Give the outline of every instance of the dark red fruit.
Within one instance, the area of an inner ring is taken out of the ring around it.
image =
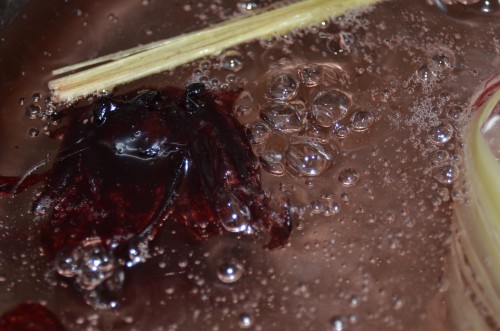
[[[24,303],[4,313],[0,318],[0,331],[64,331],[65,329],[56,316],[50,311],[39,304],[29,303]]]
[[[290,217],[287,206],[278,211],[272,210],[261,188],[259,165],[242,127],[232,114],[232,104],[237,94],[226,93],[217,97],[206,91],[203,84],[192,84],[185,92],[175,89],[159,91],[144,91],[119,98],[99,98],[93,106],[71,109],[67,112],[68,124],[59,152],[45,181],[45,185],[34,205],[35,212],[44,212],[46,220],[42,230],[42,242],[46,253],[52,258],[60,251],[68,252],[89,240],[111,250],[116,257],[127,253],[130,244],[154,235],[163,222],[170,218],[185,225],[190,232],[199,238],[207,238],[226,230],[236,232],[258,232],[264,230],[271,234],[270,248],[285,244],[291,229]],[[232,218],[239,212],[240,219],[233,223]],[[238,227],[241,218],[245,219],[244,226]]]

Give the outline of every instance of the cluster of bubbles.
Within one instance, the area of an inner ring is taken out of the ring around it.
[[[76,282],[81,289],[86,290],[93,290],[105,280],[111,276],[116,268],[116,261],[111,252],[104,247],[99,243],[90,242],[76,247],[69,252],[61,252],[56,259],[56,270],[61,276],[70,278],[74,277]]]
[[[190,84],[191,83],[202,83],[214,92],[225,91],[230,89],[230,87],[242,87],[247,81],[236,73],[240,72],[245,67],[245,63],[247,60],[247,56],[243,55],[239,50],[233,49],[229,49],[220,54],[217,58],[217,61],[211,61],[206,59],[200,61],[198,67],[194,69]],[[211,77],[211,70],[226,72],[226,77]]]
[[[266,101],[259,106],[260,120],[247,125],[247,133],[252,144],[266,146],[258,152],[261,164],[265,170],[275,175],[282,175],[288,172],[297,177],[309,178],[321,176],[335,164],[340,153],[337,141],[348,136],[352,132],[364,132],[374,123],[374,116],[369,110],[356,108],[348,90],[349,80],[347,75],[341,67],[333,65],[311,63],[302,65],[288,66],[269,73],[266,88]],[[357,181],[353,176],[342,174],[342,182],[351,182],[345,186],[354,186]],[[287,141],[279,147],[270,147],[276,135]],[[239,104],[236,110],[237,114],[241,113],[240,108],[252,106]]]
[[[449,73],[453,69],[454,65],[454,60],[451,51],[442,50],[431,57],[429,61],[418,68],[416,73],[418,78],[425,83],[429,82],[431,83],[443,80]]]
[[[439,150],[435,152],[433,161],[436,165],[433,172],[433,176],[439,183],[444,184],[451,184],[456,181],[459,177],[460,171],[459,169],[460,159],[455,158],[451,157],[449,153],[445,150]]]
[[[56,256],[55,263],[55,267],[58,274],[67,278],[73,278],[77,287],[84,291],[86,301],[95,307],[100,308],[112,308],[117,306],[117,302],[114,297],[121,291],[124,279],[123,270],[120,269],[118,260],[113,256],[112,252],[101,244],[99,240],[88,240],[69,251],[62,251]]]
[[[18,104],[24,108],[24,114],[30,119],[39,119],[45,122],[47,122],[54,113],[55,115],[55,105],[48,99],[42,100],[42,96],[39,92],[34,92],[31,98],[31,103],[27,104],[27,100],[23,97],[18,100]],[[33,127],[28,130],[27,135],[32,138],[38,137],[40,133],[40,129]],[[48,132],[48,124],[43,127],[43,131]]]
[[[433,157],[432,176],[438,183],[448,185],[456,182],[460,174],[460,160],[452,157],[448,151],[453,149],[458,137],[454,125],[460,125],[460,122],[463,118],[464,112],[462,108],[457,106],[446,106],[446,103],[450,96],[446,93],[440,95],[441,102],[435,107],[430,110],[432,124],[426,124],[426,139],[430,146],[437,149]],[[424,91],[431,93],[435,89],[436,84],[452,75],[455,64],[455,57],[452,51],[442,46],[441,48],[435,49],[427,62],[419,67],[416,72],[417,80],[422,84]]]
[[[436,146],[438,150],[434,152],[433,159],[434,168],[432,174],[434,178],[440,183],[446,185],[454,183],[459,177],[460,172],[459,167],[461,162],[461,158],[457,156],[453,156],[445,149],[450,147],[454,140],[453,139],[456,133],[452,122],[458,121],[463,113],[462,109],[458,107],[451,107],[446,113],[446,117],[436,125],[430,127],[427,132],[427,138],[431,145]]]

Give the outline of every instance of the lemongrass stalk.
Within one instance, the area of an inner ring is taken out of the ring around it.
[[[145,45],[141,45],[125,50],[106,55],[96,58],[60,68],[54,70],[50,73],[54,76],[61,75],[70,72],[100,64],[121,59],[129,56],[135,54],[167,44],[171,42],[169,38],[168,40],[162,40],[155,42],[149,43]]]
[[[453,329],[458,331],[473,330],[477,331],[500,330],[500,165],[483,135],[481,131],[483,126],[500,104],[500,89],[485,103],[471,123],[466,136],[464,155],[468,196],[469,200],[467,204],[456,204],[451,252],[450,289],[450,306]]]
[[[179,36],[152,44],[137,47],[101,58],[95,61],[90,60],[90,64],[111,61],[79,72],[50,81],[48,86],[52,92],[52,99],[56,102],[70,102],[83,96],[102,91],[151,75],[165,71],[206,56],[216,55],[228,48],[257,39],[284,34],[297,29],[304,28],[343,14],[350,10],[366,7],[381,0],[304,0],[299,2],[253,15],[245,16],[223,22],[208,28]],[[88,61],[82,65],[69,66],[70,70],[77,69],[90,65]],[[68,68],[54,71],[57,73],[67,72]]]
[[[129,56],[135,54],[151,49],[170,44],[178,39],[176,38],[171,38],[152,42],[147,44],[141,45],[131,48],[102,56],[85,61],[60,68],[56,69],[51,72],[52,75],[56,76],[81,69],[91,67],[98,64],[104,63],[121,59]],[[272,4],[265,10],[269,10],[279,8],[279,4]],[[264,12],[261,8],[261,10],[252,11],[252,14],[256,14]]]

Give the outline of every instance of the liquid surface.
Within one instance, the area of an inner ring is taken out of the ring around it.
[[[447,281],[443,273],[450,233],[451,201],[463,199],[460,149],[468,99],[486,80],[500,70],[498,11],[494,4],[490,14],[477,4],[431,6],[420,0],[383,2],[368,12],[346,16],[303,32],[240,46],[215,58],[205,59],[118,89],[119,94],[141,87],[175,86],[182,88],[193,82],[202,82],[215,91],[243,88],[233,110],[245,126],[262,167],[263,186],[271,195],[284,194],[290,198],[295,231],[286,250],[265,251],[261,242],[231,233],[200,243],[174,224],[166,224],[151,245],[149,261],[129,270],[115,310],[99,310],[107,304],[94,295],[83,298],[42,259],[37,238],[40,227],[30,212],[34,191],[26,191],[21,197],[1,199],[0,284],[0,312],[29,300],[46,304],[69,330],[188,330],[204,328],[215,330],[327,330],[448,330],[446,304]],[[56,153],[59,144],[43,134],[58,127],[45,116],[55,110],[44,101],[48,96],[46,85],[52,69],[191,30],[270,3],[265,1],[173,2],[131,1],[110,1],[32,2],[18,19],[4,29],[0,45],[0,127],[0,175],[20,176]]]

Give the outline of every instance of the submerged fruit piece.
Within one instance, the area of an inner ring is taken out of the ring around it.
[[[271,234],[270,247],[284,245],[290,232],[290,216],[286,205],[279,211],[272,210],[261,187],[259,162],[253,153],[243,128],[232,115],[231,109],[236,93],[215,96],[206,91],[203,84],[192,84],[185,92],[175,89],[159,91],[143,91],[119,98],[99,98],[93,106],[70,109],[67,129],[52,168],[47,175],[44,188],[34,204],[34,210],[45,223],[42,228],[42,245],[47,255],[55,259],[58,272],[65,277],[75,277],[80,288],[91,291],[114,275],[121,264],[131,266],[146,259],[138,248],[149,238],[153,237],[167,218],[180,222],[196,237],[202,239],[227,231],[250,234],[265,231]]]
[[[50,311],[39,304],[29,303],[23,303],[4,313],[0,318],[0,331],[64,331],[65,329],[56,316]]]

